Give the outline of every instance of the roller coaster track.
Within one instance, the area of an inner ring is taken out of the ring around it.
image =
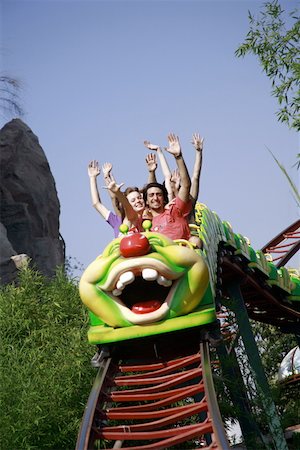
[[[263,253],[272,255],[273,262],[276,262],[276,267],[281,267],[285,265],[290,259],[290,258],[296,254],[300,247],[300,220],[297,220],[290,226],[283,231],[263,247],[262,250]]]
[[[286,332],[299,332],[300,320],[300,309],[296,310],[289,300],[287,293],[280,288],[278,283],[266,276],[253,270],[253,267],[241,249],[234,251],[227,246],[222,246],[218,263],[220,275],[219,280],[223,288],[223,295],[228,295],[227,287],[234,280],[240,279],[241,289],[246,308],[250,318],[257,321],[270,324],[279,327]],[[277,262],[276,267],[281,268],[283,277],[289,278],[288,271],[283,267],[300,248],[300,220],[298,220],[265,245],[261,250],[273,263]]]
[[[212,374],[214,362],[210,363],[208,335],[204,327],[195,327],[190,329],[167,333],[158,337],[144,338],[118,343],[109,349],[109,356],[104,358],[99,369],[85,409],[75,450],[89,450],[102,448],[145,449],[169,449],[198,448],[226,450],[230,448],[226,436],[215,393]],[[300,247],[300,219],[273,239],[259,251],[255,252],[245,237],[233,233],[229,223],[221,220],[204,206],[198,214],[200,231],[199,236],[204,243],[203,253],[210,271],[210,278],[216,301],[220,306],[222,298],[230,298],[232,283],[238,283],[249,317],[254,320],[274,325],[289,333],[299,332],[300,317],[299,300],[294,301],[299,292],[293,291],[293,278],[284,266]]]
[[[76,449],[112,448],[135,449],[196,448],[202,441],[201,448],[212,449],[229,449],[214,390],[209,353],[208,342],[202,342],[200,346],[200,351],[174,359],[162,358],[155,357],[146,362],[136,360],[131,362],[124,363],[113,358],[104,359],[96,377],[86,408],[78,438]],[[194,443],[193,447],[185,447],[181,445],[187,442]]]

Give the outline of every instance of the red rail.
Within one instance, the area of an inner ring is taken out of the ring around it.
[[[285,265],[296,253],[300,247],[300,220],[297,220],[290,226],[284,230],[273,239],[269,242],[261,249],[263,253],[271,254],[273,260],[276,264],[277,267],[281,267]]]

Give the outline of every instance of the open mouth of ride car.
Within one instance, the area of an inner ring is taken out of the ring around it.
[[[170,290],[170,287],[165,287],[157,283],[157,281],[145,281],[142,276],[137,276],[134,282],[126,286],[118,297],[126,307],[132,311],[137,314],[142,314],[146,313],[151,312],[159,308],[166,299]]]
[[[105,286],[105,292],[115,301],[125,318],[133,323],[147,323],[163,319],[169,309],[177,283],[177,279],[183,274],[175,273],[162,263],[158,265],[156,260],[155,268],[150,266],[144,267],[127,267],[114,273],[114,275],[109,281],[109,285]]]

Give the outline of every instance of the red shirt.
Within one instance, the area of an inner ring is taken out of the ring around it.
[[[190,200],[186,203],[182,201],[178,196],[173,201],[168,204],[166,209],[160,214],[152,218],[152,227],[151,231],[161,233],[165,235],[174,240],[177,239],[184,239],[188,240],[190,236],[190,231],[188,223],[188,217],[190,212],[192,208],[192,203]]]

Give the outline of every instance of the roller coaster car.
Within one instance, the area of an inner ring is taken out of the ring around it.
[[[130,234],[113,240],[98,258],[87,267],[80,281],[79,287],[81,299],[89,310],[91,325],[88,334],[89,342],[95,344],[106,344],[161,334],[211,324],[216,321],[216,310],[209,280],[209,272],[201,250],[194,250],[187,241],[174,241],[161,234],[147,231],[142,233]]]

